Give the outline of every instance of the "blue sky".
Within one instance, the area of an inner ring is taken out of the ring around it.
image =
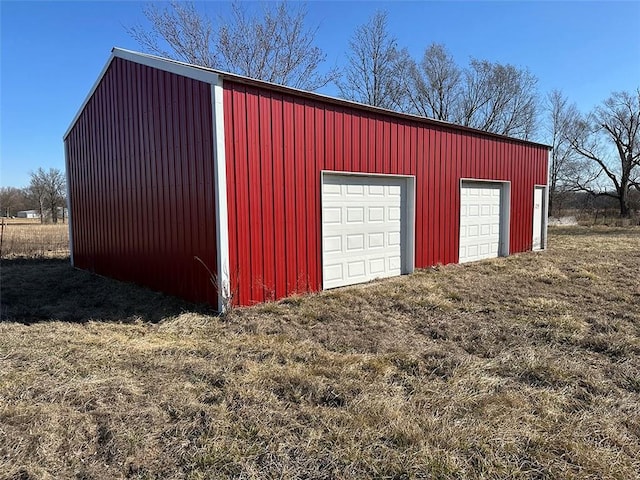
[[[376,10],[388,10],[390,30],[415,58],[419,58],[426,47],[433,42],[444,43],[458,62],[464,64],[472,57],[527,67],[539,80],[538,87],[541,96],[555,88],[561,89],[584,111],[588,111],[607,97],[614,90],[633,90],[640,85],[640,1],[566,2],[463,2],[330,2],[312,1],[307,4],[309,25],[320,25],[316,42],[327,54],[327,67],[344,64],[348,41],[355,28],[366,21]],[[139,45],[125,32],[125,27],[144,22],[143,2],[22,2],[0,1],[0,186],[27,186],[30,172],[40,167],[64,169],[63,135],[108,58],[113,45],[139,51]],[[228,10],[228,3],[207,2],[197,4],[211,16]],[[336,95],[336,87],[328,87],[321,92]]]

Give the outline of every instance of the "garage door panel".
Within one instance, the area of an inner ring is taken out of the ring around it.
[[[364,234],[352,234],[347,236],[347,251],[364,250]]]
[[[364,196],[365,191],[364,186],[365,185],[358,185],[350,184],[346,186],[346,194],[349,196],[360,196],[360,197]]]
[[[488,258],[497,257],[499,253],[502,191],[502,185],[498,183],[494,184],[483,184],[463,182],[461,189],[460,228],[460,240],[459,259],[460,263]]]
[[[348,274],[350,278],[361,277],[365,275],[365,260],[359,260],[357,261],[351,261],[347,263],[348,269]]]
[[[369,222],[384,222],[384,208],[382,207],[370,207],[368,210],[368,218]]]
[[[406,208],[407,182],[405,178],[378,176],[354,176],[326,174],[323,177],[322,200],[323,210],[323,287],[328,288],[364,282],[374,279],[402,274],[402,249],[406,247],[403,242],[402,229],[406,222]]]
[[[341,224],[342,220],[342,209],[339,207],[325,207],[323,210],[323,222],[326,224]]]
[[[369,235],[368,233],[369,244],[369,248],[380,248],[384,247],[384,233],[370,233]]]
[[[346,217],[347,219],[347,223],[364,223],[364,207],[347,207],[347,213]]]
[[[385,261],[384,257],[379,257],[381,258],[374,258],[369,261],[370,269],[371,273],[376,274],[380,274],[385,272]]]
[[[324,238],[324,251],[328,253],[342,252],[342,236],[330,236]]]
[[[335,282],[336,281],[340,281],[344,279],[343,271],[343,267],[342,262],[338,264],[333,264],[325,265],[323,270],[325,281]]]
[[[369,185],[368,187],[368,191],[370,196],[384,196],[385,190],[383,185]]]

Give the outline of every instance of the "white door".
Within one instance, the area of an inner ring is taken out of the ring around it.
[[[544,192],[544,187],[535,187],[534,192],[533,224],[533,235],[532,244],[533,250],[540,250],[543,246],[543,240],[542,242],[543,235],[542,231],[544,210],[543,206]]]
[[[459,263],[497,257],[499,253],[501,221],[502,184],[464,182],[461,187],[460,234]]]
[[[404,264],[407,239],[402,235],[406,233],[407,217],[407,182],[405,178],[397,177],[324,174],[322,188],[322,243],[323,265],[323,288],[331,288],[365,282],[378,278],[394,276],[405,273]]]

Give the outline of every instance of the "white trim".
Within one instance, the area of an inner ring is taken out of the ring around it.
[[[535,189],[543,189],[542,202],[542,206],[541,237],[541,243],[540,248],[533,248],[533,243],[531,250],[534,251],[541,251],[546,250],[547,246],[548,213],[548,194],[549,196],[548,185],[534,184],[533,195],[533,201],[535,206]],[[532,224],[535,225],[535,221],[532,217]]]
[[[551,173],[552,149],[548,150],[547,177],[546,182],[547,182],[545,194],[545,203],[546,209],[545,214],[543,217],[543,232],[544,236],[543,243],[543,249],[546,250],[548,246],[548,219],[551,212],[549,210],[549,197],[550,193],[549,188]]]
[[[114,47],[112,51],[115,57],[144,65],[153,68],[201,81],[207,83],[216,83],[219,75],[212,70],[190,65],[186,63],[146,54]]]
[[[356,172],[349,171],[331,170],[321,170],[321,179],[323,174],[336,175],[355,176],[378,177],[388,177],[407,178],[411,178],[415,179],[415,175],[395,174],[382,174],[378,173]]]
[[[71,213],[71,201],[70,184],[69,161],[68,150],[68,146],[65,142],[65,168],[66,184],[67,196],[66,200],[67,208],[67,213],[68,231],[69,239],[70,261],[71,266],[75,267],[74,257],[73,240],[73,235]]]
[[[416,233],[416,177],[412,175],[413,176],[406,176],[407,190],[407,230],[405,239],[407,243],[407,258],[405,263],[406,273],[409,274],[414,272],[415,268]]]
[[[330,175],[362,177],[389,178],[394,178],[405,179],[406,190],[406,219],[405,246],[404,253],[406,253],[401,270],[403,274],[409,274],[414,272],[415,268],[415,262],[416,234],[415,230],[416,220],[416,179],[415,175],[391,174],[387,174],[330,170],[321,170],[320,179],[320,229],[321,271],[324,264],[324,248],[322,245],[322,227],[324,224],[324,215],[322,205],[322,194],[325,175]],[[322,283],[324,284],[324,277]]]
[[[486,183],[496,185],[500,185],[501,189],[500,222],[500,241],[498,255],[502,257],[510,255],[510,217],[511,213],[510,204],[511,197],[510,193],[511,187],[511,182],[504,180],[483,179],[469,178],[460,178],[459,188],[462,189],[464,183]],[[461,214],[459,210],[458,215],[458,240],[460,237],[460,218]]]
[[[211,93],[213,122],[214,174],[215,194],[217,269],[218,311],[223,312],[228,308],[231,298],[229,266],[230,262],[229,253],[228,211],[226,161],[225,146],[223,92],[222,80],[220,77],[217,83],[211,85]]]

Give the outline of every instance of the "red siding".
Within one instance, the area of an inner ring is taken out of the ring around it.
[[[416,175],[416,268],[458,262],[460,178],[507,180],[511,182],[510,252],[515,253],[531,249],[534,184],[547,184],[547,151],[545,147],[421,122],[300,97],[259,87],[224,81],[224,109],[229,213],[231,282],[237,304],[246,305],[305,291],[320,290],[322,283],[321,251],[320,170],[334,170],[373,173]]]
[[[77,267],[115,278],[138,283],[191,300],[217,304],[217,294],[204,267],[193,258],[199,256],[212,272],[216,272],[216,246],[213,161],[211,88],[208,84],[151,68],[121,59],[115,58],[65,141],[69,171],[74,259]],[[246,150],[252,155],[252,170],[260,153],[255,143]],[[260,172],[256,172],[253,179],[259,183]],[[260,295],[259,290],[252,290],[251,297]],[[249,102],[258,103],[255,96]]]

